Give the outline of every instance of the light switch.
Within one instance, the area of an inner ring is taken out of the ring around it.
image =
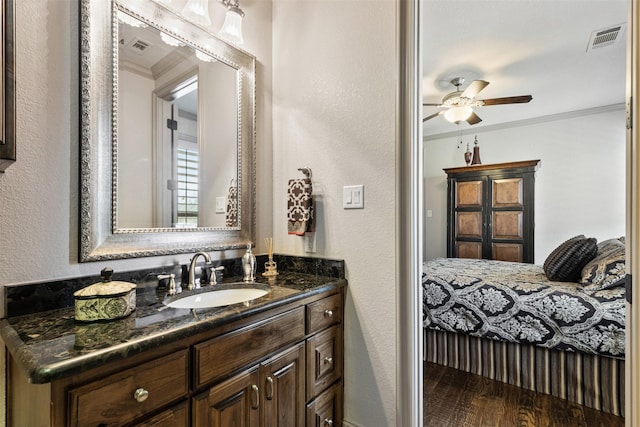
[[[352,185],[350,186],[343,186],[343,209],[364,209],[364,192],[363,185]]]
[[[216,197],[216,213],[225,213],[226,211],[225,204],[225,197],[223,196],[221,197]]]

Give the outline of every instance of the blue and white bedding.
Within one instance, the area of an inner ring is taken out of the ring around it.
[[[499,261],[451,258],[439,258],[424,263],[422,279],[423,293],[423,327],[512,342],[531,343],[542,347],[624,358],[625,346],[625,286],[596,290],[587,290],[580,283],[548,281],[541,265],[537,265]]]

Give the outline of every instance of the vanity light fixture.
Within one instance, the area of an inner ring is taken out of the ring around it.
[[[177,39],[169,35],[164,32],[160,32],[160,36],[162,41],[166,44],[170,46],[177,47],[182,46],[185,44],[183,43]]]
[[[206,27],[211,25],[211,21],[209,15],[209,11],[208,0],[188,0],[184,7],[181,13],[185,18],[194,23]]]
[[[201,61],[206,62],[215,62],[216,60],[215,58],[201,51],[196,49],[195,52],[196,57]]]
[[[135,28],[146,28],[147,24],[119,10],[117,12],[117,17],[119,22],[123,23]]]
[[[242,21],[244,16],[244,12],[239,5],[239,0],[217,0],[227,8],[223,24],[218,34],[220,37],[236,45],[240,45],[244,43],[242,31]],[[185,5],[180,14],[190,21],[201,26],[209,27],[211,24],[209,13],[209,0],[187,0]],[[173,0],[155,0],[156,2],[168,6]]]
[[[239,45],[243,44],[244,42],[242,31],[242,22],[244,15],[244,11],[240,8],[238,0],[220,0],[227,8],[225,19],[222,27],[218,35],[232,43]]]

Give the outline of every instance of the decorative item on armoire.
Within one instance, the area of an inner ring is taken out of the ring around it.
[[[472,159],[471,165],[479,165],[483,163],[481,163],[480,154],[480,148],[478,144],[477,135],[474,138],[473,161]]]
[[[306,178],[298,179],[290,179],[288,183],[288,207],[287,211],[288,229],[288,234],[304,236],[306,232],[311,232],[315,231],[315,210],[310,168],[306,167],[297,169],[306,174]]]
[[[237,199],[238,191],[235,178],[231,178],[230,185],[227,198],[226,221],[226,227],[237,227],[238,223],[238,219],[237,215],[238,211],[238,201]]]
[[[466,151],[464,154],[464,158],[467,166],[469,166],[472,158],[472,154],[469,149],[469,144],[467,143]]]

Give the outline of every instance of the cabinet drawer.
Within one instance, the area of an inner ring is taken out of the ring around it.
[[[342,318],[342,299],[341,294],[337,294],[323,299],[307,305],[306,310],[307,334],[311,334],[317,331],[324,329],[329,326],[341,322]]]
[[[147,413],[186,396],[188,392],[188,352],[186,349],[164,357],[140,365],[106,377],[103,379],[69,390],[70,413],[69,420],[71,426],[120,425],[133,420]],[[142,395],[136,400],[135,396],[137,392]]]
[[[338,326],[334,326],[307,339],[306,349],[307,357],[306,397],[308,401],[313,398],[342,376],[342,329]]]
[[[189,416],[189,408],[186,401],[182,403],[162,412],[150,419],[135,425],[135,427],[190,427]]]
[[[324,392],[314,400],[307,405],[306,416],[306,427],[340,427],[342,420],[342,383],[338,383],[333,386]]]
[[[208,383],[221,378],[264,357],[285,345],[304,338],[304,308],[300,307],[266,320],[214,338],[194,346],[195,388],[200,388]]]

